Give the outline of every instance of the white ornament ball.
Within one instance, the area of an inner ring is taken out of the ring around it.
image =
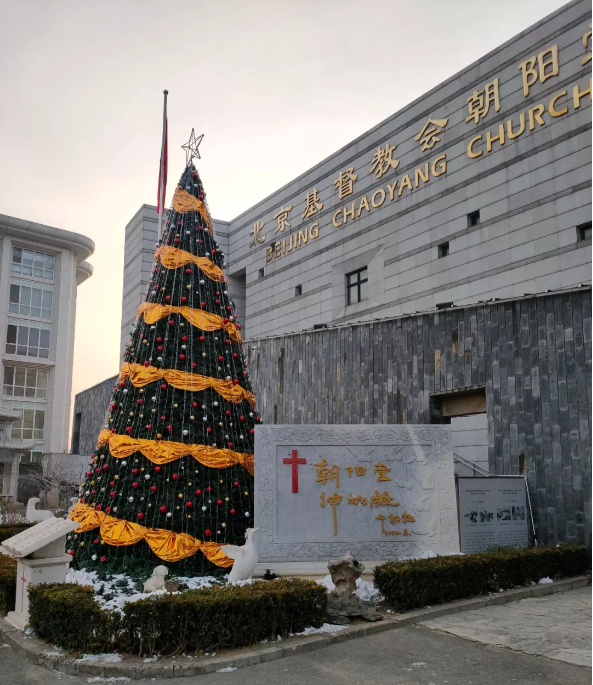
[[[166,516],[168,517],[172,517],[172,513],[171,512],[167,512]]]
[[[202,511],[206,511],[207,509],[207,507],[206,506],[202,506]]]
[[[94,561],[96,561],[97,557],[96,553],[95,555],[94,553],[91,558]]]
[[[245,517],[249,517],[250,515],[250,513],[246,511],[245,513]]]
[[[135,499],[131,496],[129,497],[128,498],[128,502],[132,503],[134,500]]]
[[[148,474],[146,475],[145,476],[145,480],[149,480],[150,479],[150,475]]]

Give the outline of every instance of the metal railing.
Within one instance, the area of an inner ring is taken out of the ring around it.
[[[488,470],[460,454],[454,451],[453,452],[453,456],[454,460],[463,465],[473,470],[474,471],[474,475],[478,474],[482,476],[489,476],[491,475]]]

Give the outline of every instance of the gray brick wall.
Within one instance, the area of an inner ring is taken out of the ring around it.
[[[519,474],[520,454],[525,454],[525,465],[540,544],[553,544],[564,541],[591,541],[591,289],[585,288],[549,294],[475,305],[319,330],[249,340],[245,345],[259,411],[265,423],[429,423],[438,419],[434,407],[439,394],[483,388],[486,394],[489,469],[496,474]]]

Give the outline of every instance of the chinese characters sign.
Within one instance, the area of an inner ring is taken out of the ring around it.
[[[427,550],[444,553],[458,551],[457,523],[450,429],[442,426],[388,426],[376,427],[354,426],[258,426],[256,430],[256,525],[260,526],[260,560],[298,559],[311,561],[338,556],[339,550],[350,551],[363,559],[384,559],[401,557]]]

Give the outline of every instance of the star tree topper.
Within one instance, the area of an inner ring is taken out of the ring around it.
[[[190,138],[188,142],[182,146],[186,153],[186,166],[188,166],[192,161],[195,156],[197,159],[201,159],[198,148],[205,134],[203,134],[196,138],[195,133],[192,127]]]

